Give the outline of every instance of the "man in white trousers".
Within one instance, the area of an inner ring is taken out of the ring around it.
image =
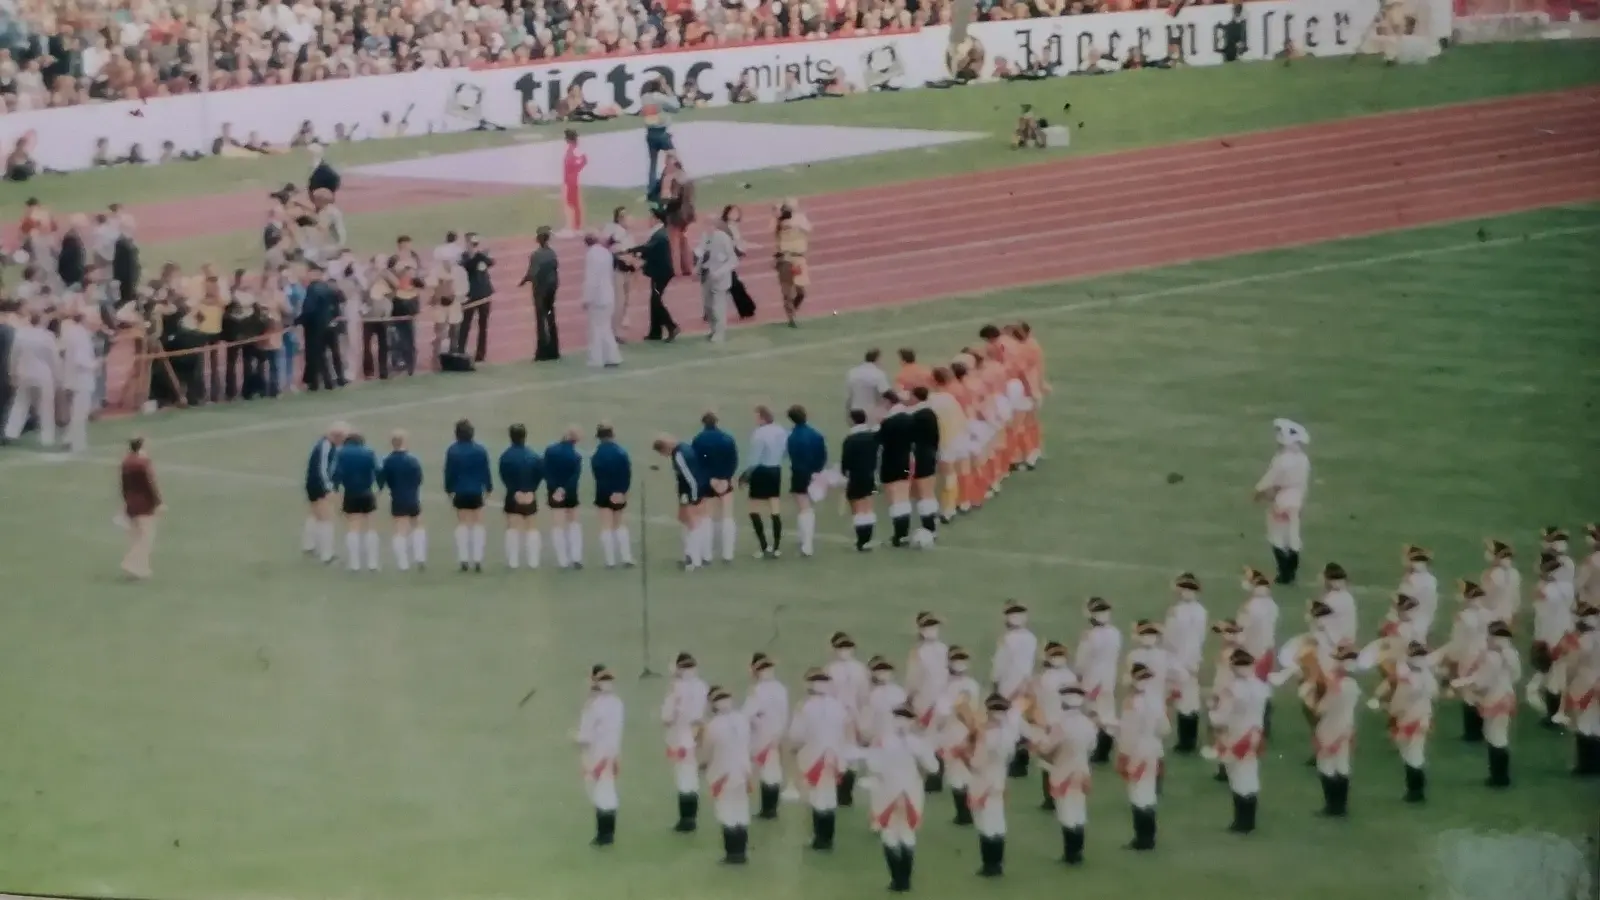
[[[84,322],[84,312],[79,306],[62,322],[60,338],[62,356],[63,388],[70,396],[70,412],[65,438],[68,449],[75,454],[87,451],[88,424],[93,405],[98,364],[94,348],[93,336]]]
[[[622,363],[613,324],[616,302],[614,271],[615,258],[609,244],[593,232],[584,235],[586,247],[584,261],[583,301],[587,319],[588,365],[592,367],[616,367]]]
[[[52,448],[56,441],[56,387],[60,380],[61,361],[55,338],[42,324],[42,315],[33,312],[26,323],[17,327],[11,354],[11,380],[14,387],[13,399],[5,421],[3,435],[5,444],[14,441],[21,435],[31,413],[38,419],[41,447]]]
[[[699,248],[699,270],[702,282],[702,293],[706,318],[710,326],[709,341],[720,343],[725,340],[728,307],[733,277],[738,258],[736,245],[725,223],[720,222],[706,233]]]

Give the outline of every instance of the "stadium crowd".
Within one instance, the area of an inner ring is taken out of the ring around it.
[[[515,64],[562,57],[638,52],[687,46],[863,34],[949,22],[952,0],[481,0],[99,0],[0,0],[0,101],[9,112],[257,85],[327,80],[427,68]],[[1164,9],[1178,0],[978,0],[978,18],[1007,20],[1156,7]]]

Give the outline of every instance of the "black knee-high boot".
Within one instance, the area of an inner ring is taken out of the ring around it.
[[[1276,570],[1276,583],[1280,585],[1293,584],[1293,575],[1291,569],[1291,560],[1290,551],[1273,545],[1272,549]]]
[[[1127,845],[1128,849],[1139,851],[1147,851],[1155,849],[1156,843],[1156,812],[1154,807],[1144,808],[1135,806],[1132,810],[1132,815],[1134,831],[1134,840]]]
[[[1554,721],[1554,717],[1560,713],[1563,699],[1560,692],[1543,691],[1543,698],[1546,714],[1541,723],[1547,727],[1554,728],[1558,727]]]
[[[1271,736],[1272,729],[1273,707],[1272,701],[1268,700],[1264,708],[1262,724],[1262,737],[1267,738]]]
[[[1179,713],[1177,717],[1177,739],[1174,747],[1174,751],[1181,754],[1192,754],[1198,752],[1199,717],[1197,713]]]
[[[1297,550],[1288,550],[1287,552],[1289,563],[1289,568],[1288,572],[1290,585],[1297,580],[1301,561],[1301,553]]]
[[[1489,777],[1486,781],[1487,786],[1495,788],[1502,788],[1511,786],[1509,747],[1488,747]]]
[[[1348,816],[1349,791],[1350,787],[1350,778],[1348,774],[1336,775],[1334,780],[1336,807],[1335,815],[1342,817]]]
[[[1091,756],[1091,762],[1097,764],[1109,763],[1114,745],[1114,740],[1108,732],[1101,730],[1097,736],[1095,748]]]
[[[1024,778],[1028,775],[1030,759],[1029,752],[1025,743],[1020,740],[1008,766],[1008,775],[1012,778]]]
[[[836,794],[838,807],[853,807],[853,793],[856,782],[856,773],[852,771],[845,771],[838,782]]]
[[[1463,725],[1462,740],[1471,743],[1481,742],[1484,736],[1482,716],[1476,706],[1470,703],[1464,703],[1462,709],[1462,719]]]
[[[1337,787],[1337,777],[1319,772],[1319,779],[1324,800],[1323,807],[1318,814],[1325,817],[1336,817],[1341,814],[1338,812]]]
[[[722,830],[725,854],[723,863],[733,865],[741,865],[747,862],[748,829],[742,826],[724,826]]]
[[[1405,766],[1405,778],[1406,792],[1403,798],[1404,802],[1411,803],[1425,803],[1426,777],[1425,770],[1419,767]]]
[[[952,823],[958,826],[969,826],[974,824],[968,804],[968,793],[966,789],[952,788],[951,792],[955,810],[955,818]]]
[[[981,867],[978,874],[983,877],[997,877],[1003,874],[1003,838],[979,835]]]
[[[820,851],[829,851],[833,850],[834,836],[835,814],[831,811],[824,811],[812,810],[813,830],[813,841],[810,848]]]
[[[778,817],[779,802],[781,791],[780,786],[763,783],[760,786],[760,806],[757,817],[764,820],[772,820]]]
[[[1592,777],[1600,774],[1600,737],[1579,733],[1575,735],[1576,752],[1575,763],[1572,774],[1578,777]]]
[[[606,811],[596,810],[596,834],[591,843],[595,846],[608,846],[614,843],[615,826],[617,814],[615,810]]]
[[[1053,811],[1056,807],[1056,802],[1051,792],[1049,773],[1041,771],[1041,776],[1042,790],[1043,796],[1041,804],[1041,809],[1048,811]]]
[[[939,764],[936,771],[926,776],[924,780],[924,787],[925,793],[935,793],[942,792],[943,786],[944,763],[943,759],[939,759]]]
[[[905,888],[901,887],[901,876],[900,847],[885,844],[883,850],[885,862],[891,878],[888,889],[892,892],[904,892]]]
[[[1063,826],[1062,830],[1063,838],[1063,853],[1062,862],[1069,865],[1080,865],[1083,861],[1083,851],[1085,844],[1085,830],[1083,826]]]
[[[1249,821],[1248,806],[1249,797],[1236,793],[1232,793],[1233,818],[1228,830],[1233,833],[1240,834],[1249,834],[1253,829],[1253,824]]]
[[[679,833],[688,833],[693,832],[697,829],[698,794],[690,793],[679,793],[678,798],[678,806],[679,820],[673,830]]]

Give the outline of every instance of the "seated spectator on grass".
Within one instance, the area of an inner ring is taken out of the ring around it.
[[[796,72],[792,70],[785,70],[784,83],[780,96],[783,102],[795,102],[812,99],[818,96],[816,88],[801,81]]]
[[[592,122],[609,120],[618,116],[618,109],[609,105],[603,106],[586,100],[582,92],[581,86],[577,84],[570,84],[557,110],[558,117],[564,121],[579,122]]]
[[[706,107],[712,99],[712,95],[700,88],[696,77],[692,76],[686,79],[683,89],[679,92],[678,97],[680,104],[685,107]]]
[[[1168,69],[1177,68],[1186,65],[1182,43],[1178,40],[1170,40],[1167,46],[1166,54],[1163,58],[1148,62],[1148,67]]]
[[[754,83],[754,76],[747,70],[741,76],[737,83],[729,85],[730,102],[737,104],[755,103],[759,100]]]

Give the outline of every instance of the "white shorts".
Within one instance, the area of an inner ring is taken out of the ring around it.
[[[951,440],[948,446],[940,449],[939,454],[939,461],[950,463],[957,462],[967,459],[971,454],[971,447],[967,436],[957,436]]]
[[[981,420],[973,420],[969,425],[968,448],[969,453],[976,453],[987,447],[994,436],[995,432],[994,428],[986,422]]]
[[[997,421],[1003,426],[1011,419],[1013,412],[1012,406],[1009,400],[1003,393],[994,397],[994,403]]]
[[[1012,379],[1007,383],[1006,390],[1007,398],[1013,409],[1019,413],[1024,413],[1032,410],[1033,406],[1032,398],[1028,396],[1026,387],[1020,379]]]

